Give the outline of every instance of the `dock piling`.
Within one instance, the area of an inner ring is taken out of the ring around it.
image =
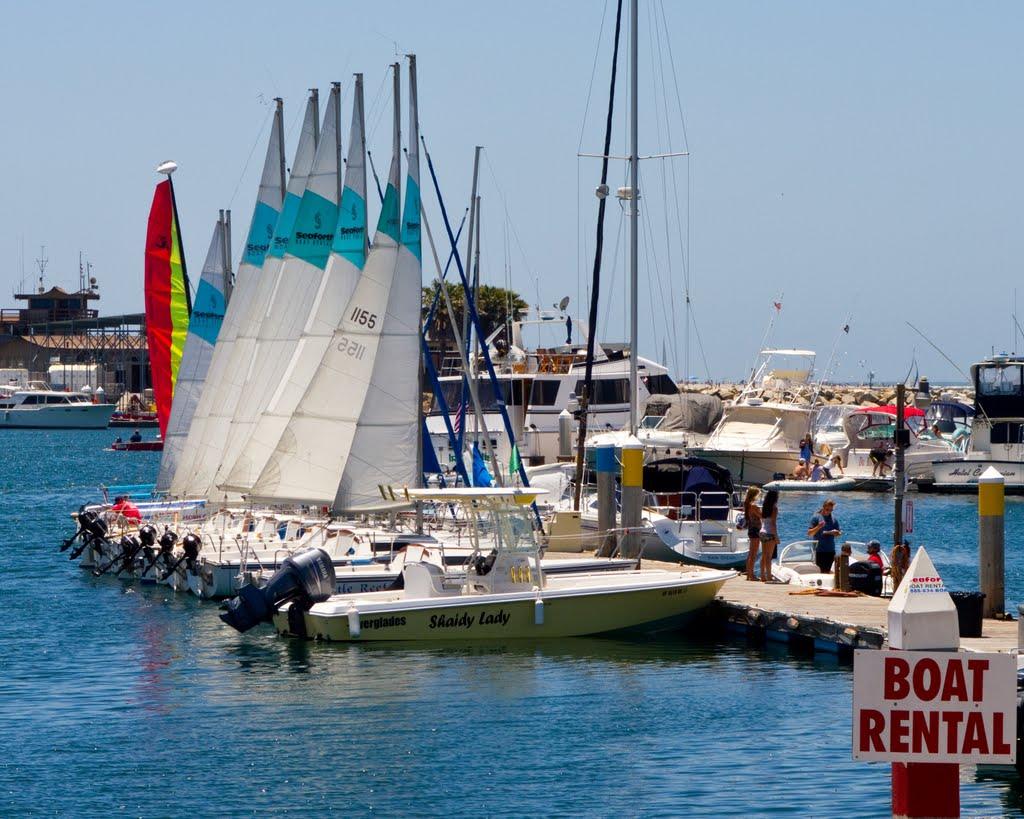
[[[595,446],[598,502],[598,534],[599,538],[598,555],[609,556],[615,552],[616,537],[613,531],[616,527],[615,488],[618,466],[616,462],[614,445]]]
[[[978,478],[979,546],[979,578],[981,590],[985,595],[983,606],[983,616],[989,618],[1003,614],[1005,605],[1005,588],[1004,584],[1005,566],[1005,479],[998,470],[991,466]]]
[[[630,437],[622,446],[621,517],[622,527],[627,530],[621,551],[624,557],[639,557],[640,535],[638,531],[642,521],[643,492],[642,483],[644,446],[634,437]]]

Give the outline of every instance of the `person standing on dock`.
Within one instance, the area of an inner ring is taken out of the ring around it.
[[[807,534],[816,541],[815,556],[815,561],[822,573],[831,573],[836,552],[835,538],[842,534],[838,523],[833,515],[835,504],[832,499],[825,499],[820,511],[812,517]]]
[[[761,516],[761,511],[756,504],[756,500],[761,491],[757,486],[752,486],[747,489],[743,504],[743,513],[746,524],[748,539],[748,554],[746,564],[746,580],[751,581],[756,581],[755,569],[757,557],[761,544],[760,538]]]
[[[761,581],[766,583],[773,582],[771,571],[771,562],[774,555],[775,548],[779,541],[777,524],[779,492],[771,488],[765,494],[761,510],[761,527],[759,535],[761,547]]]

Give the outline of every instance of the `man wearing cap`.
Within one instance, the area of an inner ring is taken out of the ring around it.
[[[823,574],[831,572],[836,553],[835,538],[842,535],[839,525],[833,515],[835,503],[830,499],[825,499],[820,511],[812,517],[807,535],[816,541],[815,556],[815,561]]]

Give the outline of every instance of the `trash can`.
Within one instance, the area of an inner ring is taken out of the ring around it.
[[[980,592],[949,591],[957,611],[959,627],[959,633],[961,637],[982,637],[982,617],[985,594]]]

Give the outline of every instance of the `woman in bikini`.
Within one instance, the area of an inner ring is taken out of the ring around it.
[[[779,493],[775,490],[768,490],[765,495],[761,511],[761,528],[760,532],[761,554],[761,582],[772,582],[771,563],[776,546],[779,541],[777,530],[778,502]]]

